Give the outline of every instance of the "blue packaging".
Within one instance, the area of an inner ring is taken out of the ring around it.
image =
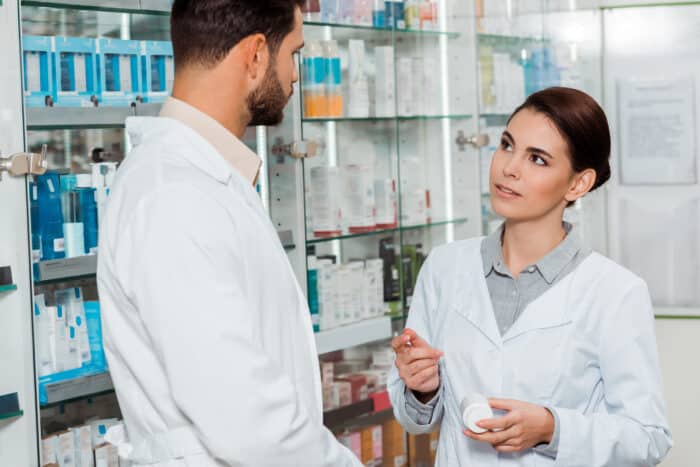
[[[53,73],[52,61],[53,53],[53,42],[51,37],[45,36],[38,36],[22,35],[23,57],[23,86],[25,103],[27,107],[42,107],[52,105],[55,99],[55,79]]]
[[[44,174],[36,177],[37,190],[38,220],[37,231],[41,241],[41,259],[46,260],[61,259],[65,257],[65,244],[63,234],[63,220],[60,187],[59,174],[55,172],[48,172]]]
[[[97,53],[97,65],[98,87],[100,100],[104,105],[123,106],[128,106],[139,100],[142,87],[141,82],[140,63],[140,43],[136,41],[123,40],[107,38],[101,38],[96,41]]]
[[[53,65],[56,84],[56,105],[74,107],[90,107],[98,104],[97,68],[96,39],[86,38],[53,37],[54,44]]]
[[[39,228],[40,224],[39,217],[38,188],[36,183],[32,181],[29,185],[30,213],[31,231],[32,265],[33,273],[35,277],[38,277],[38,264],[41,259],[41,237],[39,233]]]
[[[378,28],[386,28],[385,10],[381,9],[383,10],[374,10],[372,14],[373,26],[373,27]]]
[[[99,302],[85,301],[84,305],[91,355],[91,361],[89,367],[96,372],[102,372],[107,371],[107,367],[103,344],[100,310]]]
[[[170,42],[158,41],[143,41],[140,43],[141,51],[141,74],[142,96],[145,102],[156,103],[161,103],[166,100],[172,90],[172,85],[174,78],[174,68],[172,44]]]
[[[403,0],[398,1],[394,0],[393,1],[387,0],[385,3],[385,20],[386,26],[390,28],[401,29],[405,29],[404,6]]]
[[[76,188],[75,191],[79,194],[82,218],[84,226],[84,243],[87,254],[94,254],[97,252],[98,240],[98,215],[96,199],[96,188]]]

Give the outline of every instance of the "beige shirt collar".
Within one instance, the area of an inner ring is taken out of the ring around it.
[[[228,162],[248,181],[255,185],[262,162],[258,155],[250,149],[240,140],[217,121],[208,115],[183,101],[170,97],[165,102],[160,112],[160,117],[172,118],[186,125],[196,132],[212,145],[223,158]]]

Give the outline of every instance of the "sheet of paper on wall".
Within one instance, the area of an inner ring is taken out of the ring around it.
[[[700,288],[697,281],[700,273],[700,200],[696,198],[678,200],[664,199],[651,195],[643,199],[639,198],[621,199],[619,206],[621,263],[640,276],[646,281],[655,305],[665,307],[697,307],[700,303]]]
[[[622,79],[617,81],[619,139],[621,159],[621,183],[628,185],[653,184],[697,184],[697,161],[695,100],[695,81],[693,77],[682,77],[677,79],[641,80],[632,80]]]

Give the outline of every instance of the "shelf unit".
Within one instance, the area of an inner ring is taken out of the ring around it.
[[[386,235],[401,232],[451,225],[458,225],[468,222],[468,218],[460,218],[452,220],[431,222],[424,224],[409,225],[388,229],[380,229],[354,234],[350,233],[336,236],[319,237],[309,236],[307,241],[307,245],[310,245],[329,242],[339,240],[344,240],[367,237]]]
[[[95,396],[111,392],[114,390],[111,378],[109,372],[103,372],[73,379],[45,384],[46,398],[46,403],[42,404],[42,408],[46,408],[53,405],[69,402],[78,399]]]
[[[319,332],[315,334],[317,350],[319,354],[323,354],[391,338],[392,334],[391,318],[387,316],[383,317],[366,320],[324,331]]]

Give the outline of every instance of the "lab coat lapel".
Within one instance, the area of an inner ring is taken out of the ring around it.
[[[477,248],[475,256],[466,261],[469,266],[459,278],[456,289],[456,312],[464,317],[469,321],[488,339],[497,347],[502,347],[502,340],[496,321],[492,304],[483,272],[479,248]]]
[[[553,328],[563,326],[572,322],[568,312],[570,291],[572,290],[575,273],[571,273],[526,307],[522,314],[504,336],[504,342],[511,340],[525,333],[537,330]]]

